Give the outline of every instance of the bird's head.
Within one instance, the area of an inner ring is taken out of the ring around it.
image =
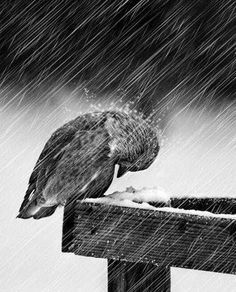
[[[120,177],[129,171],[134,172],[144,170],[148,168],[154,161],[160,149],[158,141],[157,132],[153,129],[148,127],[144,129],[145,126],[143,126],[140,132],[138,129],[138,136],[136,132],[133,138],[129,139],[126,145],[126,152],[125,150],[126,155],[121,156],[118,162],[119,167],[117,177]]]

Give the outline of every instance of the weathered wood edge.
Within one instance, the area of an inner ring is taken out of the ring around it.
[[[83,210],[88,213],[91,211],[88,211],[92,208],[102,209],[102,211],[106,211],[110,212],[112,210],[117,209],[121,209],[125,212],[131,213],[138,212],[140,216],[145,215],[145,216],[164,217],[167,215],[167,212],[161,211],[141,209],[137,209],[128,207],[113,206],[109,205],[105,205],[94,203],[81,203],[81,201],[77,201],[73,207],[73,214],[77,216],[79,211]],[[190,214],[182,213],[169,213],[168,211],[168,216],[177,219],[182,220],[183,224],[183,229],[186,221],[189,223],[197,221],[207,225],[209,223],[216,222],[217,225],[227,229],[229,233],[235,238],[236,228],[235,220],[226,218],[211,217],[203,216],[198,216]],[[75,235],[76,226],[75,225],[75,216],[72,216],[70,221],[67,220],[66,229],[63,224],[63,242],[62,251],[65,252],[73,252],[76,254],[75,250],[77,243],[75,239],[79,234]],[[69,241],[67,235],[67,242],[65,239],[65,234],[64,232],[68,232],[69,229],[71,234],[70,233]],[[113,260],[124,260],[126,259],[112,257]],[[66,217],[65,214],[69,210],[65,208],[64,218]],[[185,267],[189,268],[190,267],[183,265],[178,266],[181,267]],[[68,224],[72,226],[68,229]],[[92,252],[89,256],[94,256]],[[228,271],[230,274],[233,271]],[[227,273],[228,270],[223,271]],[[217,271],[221,271],[218,268]],[[92,222],[89,223],[92,224]]]
[[[71,252],[71,248],[74,241],[74,237],[75,221],[75,217],[76,211],[75,213],[76,201],[74,200],[67,202],[67,203],[64,208],[63,224],[62,233],[62,252]]]
[[[170,199],[170,203],[171,207],[175,208],[179,208],[187,210],[193,209],[194,210],[211,212],[217,214],[236,214],[236,199],[233,198],[221,197],[203,198],[191,197],[176,197]]]
[[[212,216],[207,213],[203,216],[198,214],[193,214],[190,212],[184,212],[188,210],[191,211],[191,209],[183,209],[183,212],[177,210],[177,212],[166,211],[163,209],[164,210],[159,210],[143,208],[135,208],[127,206],[122,206],[110,204],[105,204],[90,202],[86,202],[79,200],[77,200],[74,205],[73,208],[74,208],[74,212],[77,212],[78,206],[81,208],[86,210],[91,207],[99,207],[99,206],[108,210],[111,208],[114,209],[123,209],[127,211],[128,212],[136,212],[142,214],[148,214],[151,216],[160,217],[158,216],[163,216],[165,217],[167,213],[170,217],[175,217],[184,219],[188,219],[194,222],[194,221],[199,220],[197,221],[205,222],[209,220],[211,221],[214,220],[223,224],[228,223],[236,222],[236,217],[235,215],[235,219],[231,218],[228,218],[224,217],[225,213],[212,213],[213,215]],[[229,213],[229,215],[233,215],[235,214]],[[192,209],[195,210],[197,209]],[[209,212],[211,211],[206,211]]]

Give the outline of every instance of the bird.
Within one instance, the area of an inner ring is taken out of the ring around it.
[[[134,172],[144,170],[148,168],[154,161],[160,149],[157,130],[138,114],[115,110],[108,110],[85,113],[70,121],[59,128],[54,132],[46,143],[42,151],[30,176],[27,189],[22,203],[19,210],[18,218],[26,219],[30,218],[39,219],[50,216],[54,213],[58,206],[64,206],[70,200],[84,199],[90,197],[95,198],[103,196],[113,181],[115,165],[118,165],[117,178],[122,177],[127,171]]]

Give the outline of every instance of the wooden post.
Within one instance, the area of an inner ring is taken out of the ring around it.
[[[108,260],[108,292],[146,292],[151,291],[166,292],[170,292],[170,267],[161,267],[150,264],[125,262],[121,261]]]

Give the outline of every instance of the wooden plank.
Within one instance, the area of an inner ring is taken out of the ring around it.
[[[122,292],[126,291],[133,292],[146,292],[151,291],[166,292],[170,291],[170,267],[160,267],[155,265],[142,263],[135,263],[120,261],[108,260],[108,292]]]
[[[179,208],[189,210],[191,209],[203,211],[208,211],[217,214],[236,214],[236,199],[230,198],[224,198],[220,197],[216,198],[206,198],[186,197],[182,197],[180,198],[171,198],[171,202],[170,203],[173,208]]]
[[[114,260],[125,261],[139,263],[145,263],[168,267],[172,266],[236,274],[236,227],[235,220],[229,219],[157,211],[88,203],[81,203],[78,201],[74,209],[75,217],[73,235],[67,243],[67,251],[73,252],[78,255],[106,258]]]

